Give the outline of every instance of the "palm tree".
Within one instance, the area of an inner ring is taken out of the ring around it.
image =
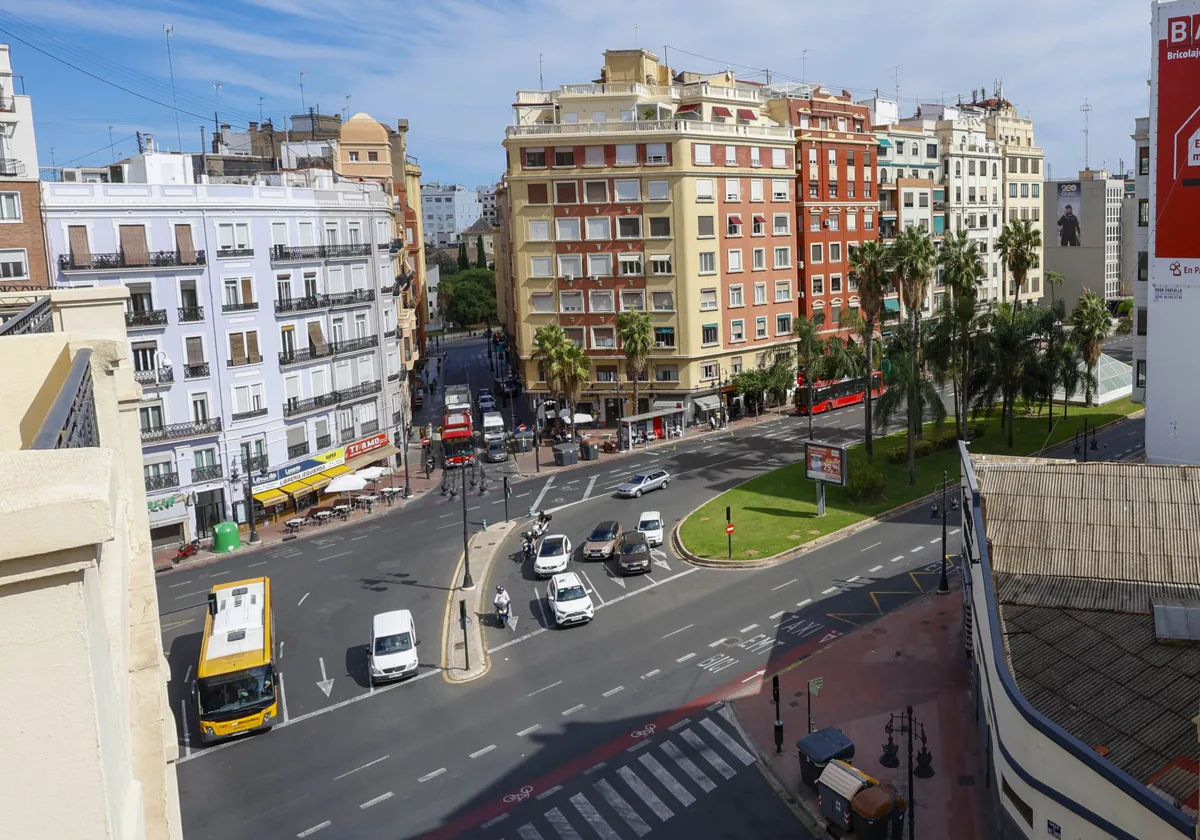
[[[558,359],[566,345],[571,343],[563,329],[558,325],[551,324],[540,327],[535,331],[532,344],[532,358],[541,365],[546,378],[547,386],[556,397],[561,392],[560,385],[556,377]]]
[[[885,298],[891,286],[892,256],[888,247],[873,239],[851,250],[850,261],[852,282],[856,283],[860,302],[860,311],[864,323],[862,332],[865,354],[867,383],[864,402],[865,449],[868,462],[873,462],[872,397],[871,387],[874,368],[872,362],[874,358],[873,345],[876,326],[881,316]]]
[[[905,338],[897,337],[889,353],[892,364],[887,383],[888,387],[875,403],[876,412],[886,425],[894,415],[906,408],[908,421],[907,452],[910,485],[916,485],[914,424],[920,423],[921,418],[913,415],[914,406],[930,406],[939,430],[946,414],[945,407],[937,390],[913,359],[913,352]]]
[[[904,301],[909,321],[909,351],[906,356],[908,363],[915,367],[910,378],[915,381],[924,378],[921,350],[921,312],[927,295],[929,283],[937,265],[937,252],[929,235],[917,227],[908,227],[898,236],[894,246],[896,275],[901,285],[901,295]],[[909,424],[909,436],[923,437],[922,417],[924,413],[922,405],[918,402],[908,408]],[[915,388],[909,392],[913,399],[922,400],[923,389]],[[911,438],[909,444],[910,450],[913,445]]]
[[[1029,270],[1038,266],[1038,254],[1042,246],[1041,232],[1027,219],[1014,219],[1006,223],[997,241],[997,249],[1008,271],[1012,275],[1015,291],[1012,319],[1015,320],[1019,302],[1019,298],[1027,279]],[[1005,300],[1007,296],[1007,286],[1002,283],[1002,295]]]
[[[947,350],[951,355],[947,368],[953,382],[956,430],[960,438],[965,437],[967,410],[971,403],[970,385],[972,381],[972,345],[978,332],[978,287],[985,275],[977,244],[970,239],[964,230],[945,237],[938,256],[943,281],[950,293],[948,302],[944,309],[949,322],[946,327],[949,334],[946,338],[950,345]]]
[[[1015,405],[1018,395],[1035,391],[1029,384],[1035,376],[1038,359],[1033,338],[1040,315],[1035,310],[1027,309],[1013,317],[1009,310],[1015,305],[1003,302],[988,315],[986,337],[982,343],[987,380],[976,401],[991,406],[999,396],[1002,414],[1001,418],[1002,426],[1006,423],[1009,448],[1014,445]]]
[[[1063,323],[1066,319],[1064,301],[1054,299],[1047,309],[1037,311],[1037,330],[1043,340],[1043,348],[1039,363],[1039,379],[1041,387],[1041,395],[1048,403],[1048,428],[1052,432],[1054,423],[1053,399],[1055,390],[1063,380],[1063,367],[1074,364],[1073,348],[1070,344]]]
[[[1100,296],[1085,289],[1071,316],[1072,328],[1072,338],[1082,354],[1086,367],[1086,372],[1084,384],[1086,405],[1090,407],[1093,402],[1093,386],[1096,381],[1095,370],[1102,352],[1104,340],[1108,338],[1113,329],[1112,316],[1104,299]]]
[[[1044,281],[1046,285],[1050,289],[1052,302],[1055,298],[1055,289],[1061,286],[1065,281],[1065,277],[1061,273],[1054,271],[1046,271],[1044,277]]]
[[[640,377],[646,369],[648,356],[653,343],[653,325],[650,315],[644,311],[631,310],[620,313],[617,319],[617,335],[626,356],[626,370],[628,379],[632,382],[633,396],[633,414],[638,414],[638,385]]]
[[[817,363],[823,351],[823,342],[819,335],[824,323],[824,313],[816,313],[811,317],[801,314],[794,320],[794,333],[796,337],[796,355],[797,371],[803,378],[807,394],[808,410],[808,438],[813,439],[813,413],[812,409],[813,379],[818,374]]]
[[[584,348],[572,341],[568,341],[558,354],[555,362],[557,379],[561,385],[562,391],[567,400],[571,417],[572,439],[575,437],[575,421],[576,405],[582,394],[583,385],[590,379],[591,366],[590,361]]]

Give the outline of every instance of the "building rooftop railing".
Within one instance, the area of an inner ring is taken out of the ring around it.
[[[570,123],[509,126],[506,130],[506,138],[548,136],[631,134],[671,133],[718,136],[722,137],[733,136],[784,141],[794,141],[793,129],[785,126],[762,126],[704,122],[690,119],[672,119],[668,120],[626,121],[611,121],[603,123]]]
[[[92,352],[91,348],[82,348],[76,353],[65,379],[36,434],[30,448],[36,450],[91,447],[100,446],[94,395],[91,362]]]
[[[50,297],[46,296],[34,299],[23,309],[7,318],[0,311],[0,318],[5,318],[0,325],[0,336],[7,336],[53,332],[54,328],[53,319],[53,314]],[[19,303],[24,303],[27,299],[19,299]]]

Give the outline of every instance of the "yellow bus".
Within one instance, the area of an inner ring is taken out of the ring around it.
[[[270,600],[270,583],[267,577],[261,577],[213,586],[208,597],[208,608],[195,689],[201,740],[207,743],[250,732],[268,729],[276,723],[279,713],[279,701],[275,668],[273,617]]]

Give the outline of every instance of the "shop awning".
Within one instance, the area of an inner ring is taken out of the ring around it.
[[[757,115],[752,111],[748,109],[738,109],[737,111],[738,119],[752,121],[756,119]]]
[[[345,466],[351,470],[356,470],[374,463],[382,459],[398,454],[400,450],[393,445],[389,444],[346,462]]]
[[[682,114],[695,113],[700,110],[700,105],[697,103],[693,103],[680,106],[676,111],[676,115]]]
[[[683,400],[655,400],[652,405],[653,412],[670,411],[678,411],[683,410]]]
[[[714,106],[712,109],[712,115],[728,118],[732,118],[732,112],[728,109],[722,106]]]
[[[884,307],[886,311],[893,312],[900,312],[900,307],[899,300],[896,298],[886,298],[884,301]]]
[[[288,496],[276,489],[272,489],[255,493],[253,497],[256,501],[264,507],[268,507],[287,503],[289,500]]]
[[[893,145],[889,139],[885,138],[878,138],[878,146],[890,148]]]
[[[301,480],[292,482],[279,488],[282,492],[287,494],[292,497],[301,496],[319,489],[329,482],[330,479],[320,474]]]
[[[623,424],[632,424],[683,413],[684,409],[674,407],[674,402],[667,408],[658,409],[648,412],[619,418],[619,422]]]
[[[716,395],[706,395],[694,398],[693,403],[698,410],[705,411],[712,411],[717,410],[720,406],[720,397]]]

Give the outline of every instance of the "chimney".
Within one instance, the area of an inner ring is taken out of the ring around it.
[[[397,129],[398,133],[403,134],[407,132],[409,127],[409,123],[407,119],[397,119]]]
[[[259,128],[259,124],[255,121],[251,121],[248,125],[249,129],[248,129],[250,133],[257,132]]]
[[[222,132],[231,130],[231,125],[229,124],[221,124],[220,128],[221,128]]]

